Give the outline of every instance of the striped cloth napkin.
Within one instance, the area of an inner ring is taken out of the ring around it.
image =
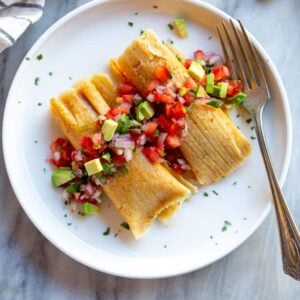
[[[39,20],[42,15],[45,0],[0,0],[0,53],[8,47],[12,46],[15,42],[23,33],[29,26]]]

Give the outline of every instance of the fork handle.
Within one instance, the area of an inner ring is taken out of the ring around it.
[[[300,280],[300,239],[298,230],[294,220],[286,202],[283,194],[279,185],[275,174],[272,165],[265,141],[262,125],[263,106],[258,112],[252,111],[252,118],[255,126],[257,138],[260,148],[267,173],[272,193],[276,216],[279,233],[282,258],[284,272],[297,280]]]

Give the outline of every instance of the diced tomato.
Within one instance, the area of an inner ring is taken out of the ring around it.
[[[155,75],[157,80],[164,83],[165,82],[167,82],[170,78],[170,74],[168,69],[164,66],[158,65],[155,70]]]
[[[187,89],[192,91],[196,89],[197,88],[197,84],[196,83],[193,79],[189,77],[185,82],[184,87],[188,88]]]
[[[184,105],[179,102],[178,102],[174,104],[171,109],[171,114],[173,118],[177,120],[182,118],[186,116],[186,110],[184,106]]]
[[[105,114],[106,118],[110,119],[114,119],[114,117],[120,114],[119,108],[115,106],[116,107],[113,107]]]
[[[180,175],[184,173],[184,171],[180,165],[176,163],[172,163],[174,164],[171,164],[171,169],[176,173]]]
[[[153,135],[158,125],[156,122],[148,122],[148,123],[143,125],[142,127],[142,131],[147,135]]]
[[[53,158],[52,157],[49,161],[57,167],[66,167],[71,165],[71,160],[72,160],[71,156],[74,149],[72,145],[66,140],[62,138],[57,138],[56,140],[51,143],[50,148],[53,156],[55,152],[59,152],[60,153],[58,161]]]
[[[185,68],[187,68],[187,70],[190,66],[192,62],[192,60],[190,59],[186,59],[184,63]]]
[[[180,138],[176,135],[168,135],[165,142],[166,146],[170,148],[175,148],[179,147],[181,143],[180,142]]]
[[[180,133],[182,128],[176,123],[174,122],[172,122],[169,127],[168,129],[168,133],[171,135],[176,135]]]
[[[118,87],[118,93],[120,96],[132,94],[135,94],[136,90],[134,86],[128,83],[120,83]]]
[[[93,142],[91,138],[87,136],[84,136],[81,141],[81,145],[83,149],[83,150],[88,149],[92,149],[93,145]]]
[[[145,89],[145,94],[147,95],[151,93],[159,83],[157,80],[152,80],[148,85],[146,91]]]
[[[212,69],[212,74],[213,72],[215,81],[218,81],[229,77],[230,75],[230,73],[229,68],[223,65],[217,65],[219,66],[214,66]]]
[[[228,97],[232,97],[239,93],[241,91],[242,87],[242,86],[241,82],[235,79],[234,80],[230,80],[228,86],[227,91],[227,95]]]
[[[142,151],[147,158],[149,159],[149,161],[154,163],[161,162],[161,157],[158,152],[156,147],[151,146],[149,147],[144,147],[142,150]]]
[[[167,94],[157,93],[159,92],[155,91],[153,93],[154,97],[154,99],[156,102],[169,103],[174,103],[174,101],[175,101],[173,97]]]
[[[125,165],[126,161],[125,157],[123,156],[125,155],[115,155],[113,158],[113,162],[114,162],[116,167],[121,167],[121,166]]]
[[[165,110],[165,115],[167,118],[171,118],[172,117],[171,112],[172,106],[174,105],[170,104],[165,104],[165,108],[164,112]]]
[[[160,115],[157,119],[156,121],[158,125],[159,125],[162,130],[167,131],[170,125],[170,122],[162,115]]]
[[[123,101],[127,103],[132,104],[134,99],[134,95],[130,94],[128,94],[130,95],[126,94],[122,96]]]
[[[195,59],[204,60],[205,60],[205,53],[201,50],[196,50],[194,53],[194,55]]]

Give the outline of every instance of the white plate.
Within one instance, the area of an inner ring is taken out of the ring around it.
[[[84,264],[101,271],[126,277],[147,278],[172,276],[198,269],[211,263],[229,253],[249,237],[262,222],[270,210],[270,194],[263,165],[256,141],[252,140],[254,149],[253,154],[237,172],[218,183],[204,188],[188,202],[184,204],[177,216],[168,227],[155,223],[147,236],[139,241],[134,240],[129,231],[123,229],[115,239],[114,234],[119,231],[122,220],[108,200],[104,205],[101,216],[89,217],[84,218],[70,215],[64,207],[60,192],[52,188],[50,184],[51,169],[45,160],[49,155],[48,144],[61,133],[49,113],[49,99],[69,87],[75,81],[99,71],[107,72],[107,62],[110,57],[119,55],[130,41],[138,36],[141,29],[152,28],[165,40],[169,38],[189,56],[198,48],[221,53],[215,30],[216,25],[229,16],[209,5],[199,1],[103,1],[99,0],[87,4],[70,13],[55,24],[39,39],[26,56],[31,60],[24,59],[15,77],[7,100],[3,128],[3,143],[6,166],[13,187],[21,205],[36,227],[54,244],[65,253]],[[281,81],[276,70],[267,55],[260,46],[256,44],[266,63],[268,79],[271,84],[272,101],[265,113],[265,130],[276,171],[282,184],[286,175],[291,149],[291,119],[287,98]],[[180,39],[166,26],[177,15],[185,17],[188,21],[190,35],[189,39]],[[241,117],[236,120],[247,137],[255,135],[250,125]],[[226,219],[232,223],[224,233],[221,229]],[[102,235],[107,226],[111,227],[111,234],[107,237]],[[43,53],[43,60],[37,61],[36,55]],[[36,77],[40,78],[38,85],[34,83]],[[128,22],[134,22],[133,28],[129,26]],[[208,193],[208,197],[203,196],[204,191]],[[154,9],[153,3],[159,7]],[[219,195],[213,194],[214,189]]]

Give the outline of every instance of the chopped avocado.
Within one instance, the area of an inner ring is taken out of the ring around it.
[[[136,108],[136,119],[139,121],[141,121],[145,119],[145,117],[142,112],[141,108],[141,104],[143,103],[140,103]]]
[[[197,98],[201,98],[206,96],[206,94],[204,88],[202,86],[198,85],[196,91],[195,89],[194,93]]]
[[[217,86],[220,86],[220,90],[219,95],[220,98],[225,98],[227,94],[228,83],[226,82],[221,82],[217,84],[219,85]]]
[[[215,85],[214,84],[213,89],[212,95],[215,97],[220,97],[220,95],[221,87],[217,85]]]
[[[109,119],[107,120],[105,120],[102,126],[101,131],[103,135],[104,140],[107,141],[111,141],[115,133],[118,126],[118,123],[113,120]]]
[[[187,88],[185,87],[181,87],[179,91],[179,95],[182,96],[184,96],[187,92]]]
[[[93,204],[86,202],[87,203],[83,203],[82,208],[82,213],[86,214],[87,215],[91,215],[98,214],[100,212],[100,208],[97,206]]]
[[[213,92],[214,82],[214,75],[215,74],[211,73],[207,75],[206,80],[206,92],[210,94],[214,93]]]
[[[241,105],[246,98],[247,98],[247,94],[243,93],[244,92],[239,92],[239,93],[232,97],[228,99],[231,103],[238,105]]]
[[[180,18],[175,18],[173,22],[174,26],[176,29],[180,37],[185,38],[188,36],[188,32],[186,22],[184,19]]]
[[[62,167],[57,169],[52,173],[51,180],[52,184],[54,187],[58,187],[70,181],[75,178],[73,171],[69,168]]]
[[[219,108],[222,106],[222,101],[215,99],[213,99],[207,102],[206,103],[206,104],[214,107]]]
[[[96,174],[102,171],[103,169],[102,165],[99,158],[95,158],[97,159],[94,159],[85,163],[84,165],[87,172],[89,176]]]
[[[195,61],[192,61],[192,62],[189,68],[188,67],[188,71],[190,75],[190,76],[199,81],[201,81],[205,74],[205,70],[203,69],[202,65]]]
[[[109,152],[106,152],[102,154],[102,159],[106,160],[108,162],[112,161],[111,160],[111,156]]]
[[[128,116],[124,114],[125,115],[121,115],[118,121],[118,126],[116,130],[118,133],[123,134],[127,133],[129,129],[130,125],[129,117]]]
[[[147,120],[151,118],[154,114],[155,113],[152,107],[148,101],[146,101],[142,102],[139,106],[141,106],[141,108],[140,109],[143,115]]]

